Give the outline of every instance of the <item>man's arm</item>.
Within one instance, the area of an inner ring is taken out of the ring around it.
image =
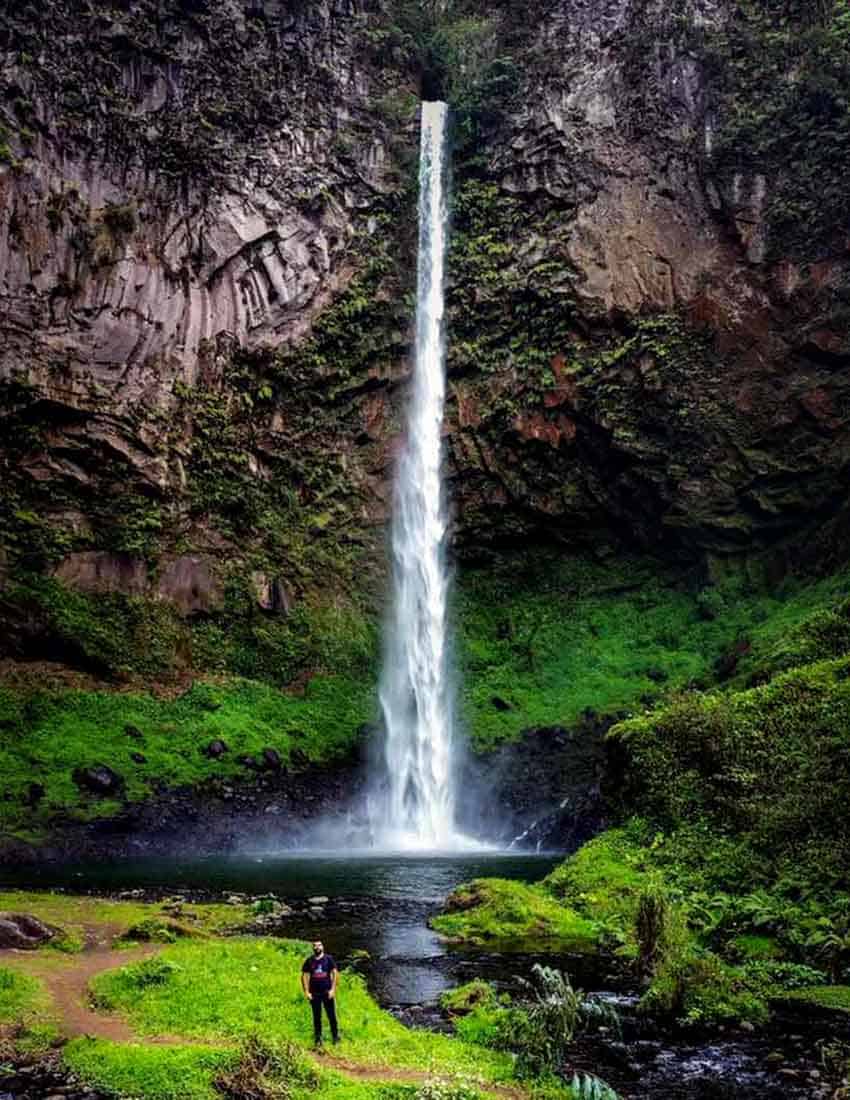
[[[331,973],[331,989],[329,995],[330,998],[334,1000],[337,987],[339,975],[338,969],[335,963],[334,964]]]
[[[302,969],[301,978],[301,982],[303,991],[308,1000],[312,1000],[312,996],[309,990],[309,973],[306,969]]]

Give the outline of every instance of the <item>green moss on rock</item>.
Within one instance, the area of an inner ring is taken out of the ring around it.
[[[592,951],[597,939],[597,926],[571,909],[557,902],[538,887],[501,879],[480,879],[455,889],[446,901],[446,912],[430,920],[431,927],[450,940],[480,947],[487,946],[502,950],[523,951],[552,950]]]

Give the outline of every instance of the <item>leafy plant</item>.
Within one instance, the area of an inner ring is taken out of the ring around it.
[[[619,1100],[618,1093],[598,1077],[588,1074],[574,1074],[570,1084],[574,1100]]]
[[[569,1046],[578,1028],[609,1025],[619,1030],[619,1017],[612,1007],[573,988],[568,976],[557,969],[535,964],[532,969],[530,981],[522,979],[521,988],[527,999],[527,1004],[516,1007],[506,1016],[503,1042],[517,1053],[517,1072],[519,1076],[532,1077],[555,1071],[563,1064]]]
[[[319,1076],[315,1068],[295,1044],[287,1041],[271,1042],[256,1035],[250,1035],[241,1042],[238,1064],[215,1077],[214,1086],[228,1100],[288,1100],[296,1092],[315,1090],[319,1084]]]

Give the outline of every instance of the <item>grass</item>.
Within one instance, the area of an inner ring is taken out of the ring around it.
[[[28,697],[0,689],[0,724],[5,731],[0,748],[0,791],[6,798],[0,805],[0,822],[7,830],[48,828],[57,815],[86,820],[118,812],[120,803],[81,792],[72,775],[75,768],[104,763],[125,779],[124,794],[129,801],[143,800],[162,784],[173,787],[250,775],[236,757],[273,747],[287,764],[295,751],[298,761],[330,762],[352,749],[358,727],[371,716],[371,687],[367,684],[316,676],[300,696],[254,681],[236,680],[215,684],[198,684],[177,699],[160,699],[150,695],[81,691],[38,693]],[[224,740],[229,751],[215,761],[207,757],[203,750],[215,739]],[[41,784],[44,794],[34,807],[26,803],[31,783]],[[128,726],[141,732],[140,739],[127,735]],[[145,763],[133,763],[133,752],[144,755]]]
[[[238,1060],[238,1051],[186,1045],[152,1046],[140,1043],[122,1044],[98,1039],[78,1038],[65,1046],[64,1057],[70,1068],[92,1086],[105,1090],[110,1095],[148,1100],[222,1100],[222,1095],[212,1084],[219,1074],[232,1068]],[[414,1100],[416,1085],[355,1080],[333,1071],[320,1071],[316,1088],[294,1087],[280,1093],[297,1100]]]
[[[502,879],[477,879],[457,888],[447,900],[448,912],[430,920],[431,928],[450,939],[476,946],[489,946],[503,950],[524,951],[540,949],[586,951],[595,948],[598,936],[598,926],[569,907],[558,902],[541,887]]]
[[[699,590],[685,578],[650,560],[620,560],[613,566],[542,554],[523,558],[486,571],[465,573],[459,592],[457,610],[465,718],[474,746],[481,751],[533,727],[574,724],[588,707],[601,714],[631,708],[643,700],[662,698],[695,682],[708,686],[715,680],[717,662],[743,641],[735,673],[739,683],[763,666],[788,667],[815,650],[823,653],[822,635],[828,632],[828,621],[814,638],[799,628],[818,611],[828,619],[832,605],[850,592],[850,575],[846,571],[813,583],[792,578],[768,592],[736,575]]]
[[[0,1024],[7,1024],[19,1021],[40,1008],[44,1007],[46,995],[42,985],[34,978],[0,966]]]
[[[611,829],[590,841],[557,868],[544,880],[543,887],[553,897],[567,902],[578,912],[602,929],[623,935],[633,924],[640,894],[650,886],[656,876],[649,851],[640,845],[628,829]]]
[[[113,900],[35,891],[1,890],[0,895],[0,910],[33,913],[46,923],[60,928],[65,936],[82,945],[86,929],[100,926],[118,935],[126,933],[133,927],[157,917],[159,906],[151,903]],[[251,909],[249,905],[197,904],[185,905],[177,922],[196,932],[213,934],[238,927],[246,923],[251,917]],[[159,919],[173,921],[174,917],[161,915]]]
[[[833,986],[820,986],[790,991],[784,994],[782,999],[799,1002],[819,1008],[823,1008],[850,1015],[850,986],[844,985],[835,985]]]
[[[104,1090],[111,1096],[142,1098],[149,1100],[222,1100],[213,1087],[213,1080],[221,1071],[233,1065],[237,1056],[236,1051],[187,1046],[152,1046],[141,1043],[117,1043],[105,1040],[82,1037],[71,1041],[64,1047],[64,1058],[70,1069],[90,1085]]]
[[[300,967],[308,948],[296,942],[244,938],[225,942],[201,943],[186,941],[164,948],[156,961],[167,964],[165,975],[151,979],[148,965],[141,963],[101,974],[93,981],[93,991],[101,1007],[122,1012],[140,1035],[166,1034],[207,1042],[231,1042],[256,1033],[270,1041],[289,1040],[306,1046],[313,1036],[309,1008],[300,989]],[[359,976],[344,972],[341,977],[338,1006],[345,1058],[365,1064],[469,1075],[483,1083],[511,1079],[511,1057],[461,1043],[447,1036],[408,1029],[376,1005]]]

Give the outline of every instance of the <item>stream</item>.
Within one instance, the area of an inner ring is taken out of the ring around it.
[[[623,1039],[608,1035],[580,1037],[574,1044],[568,1071],[594,1072],[605,1079],[627,1100],[809,1100],[829,1095],[819,1076],[816,1039],[830,1036],[829,1024],[797,1017],[779,1021],[768,1034],[731,1030],[707,1037],[660,1035],[635,1015],[636,994],[627,975],[611,961],[594,956],[511,955],[449,946],[427,927],[427,919],[456,885],[476,877],[493,876],[528,881],[540,879],[560,861],[557,855],[481,853],[444,856],[339,855],[319,853],[214,857],[185,861],[129,861],[80,866],[40,867],[37,881],[4,869],[0,874],[0,885],[63,889],[114,895],[143,892],[147,896],[183,895],[187,897],[273,894],[293,910],[269,930],[274,934],[321,940],[342,965],[356,953],[369,953],[358,964],[377,1000],[410,1026],[450,1029],[437,1004],[442,991],[479,976],[507,990],[538,961],[566,970],[575,986],[604,996],[616,1005],[623,1019]]]

